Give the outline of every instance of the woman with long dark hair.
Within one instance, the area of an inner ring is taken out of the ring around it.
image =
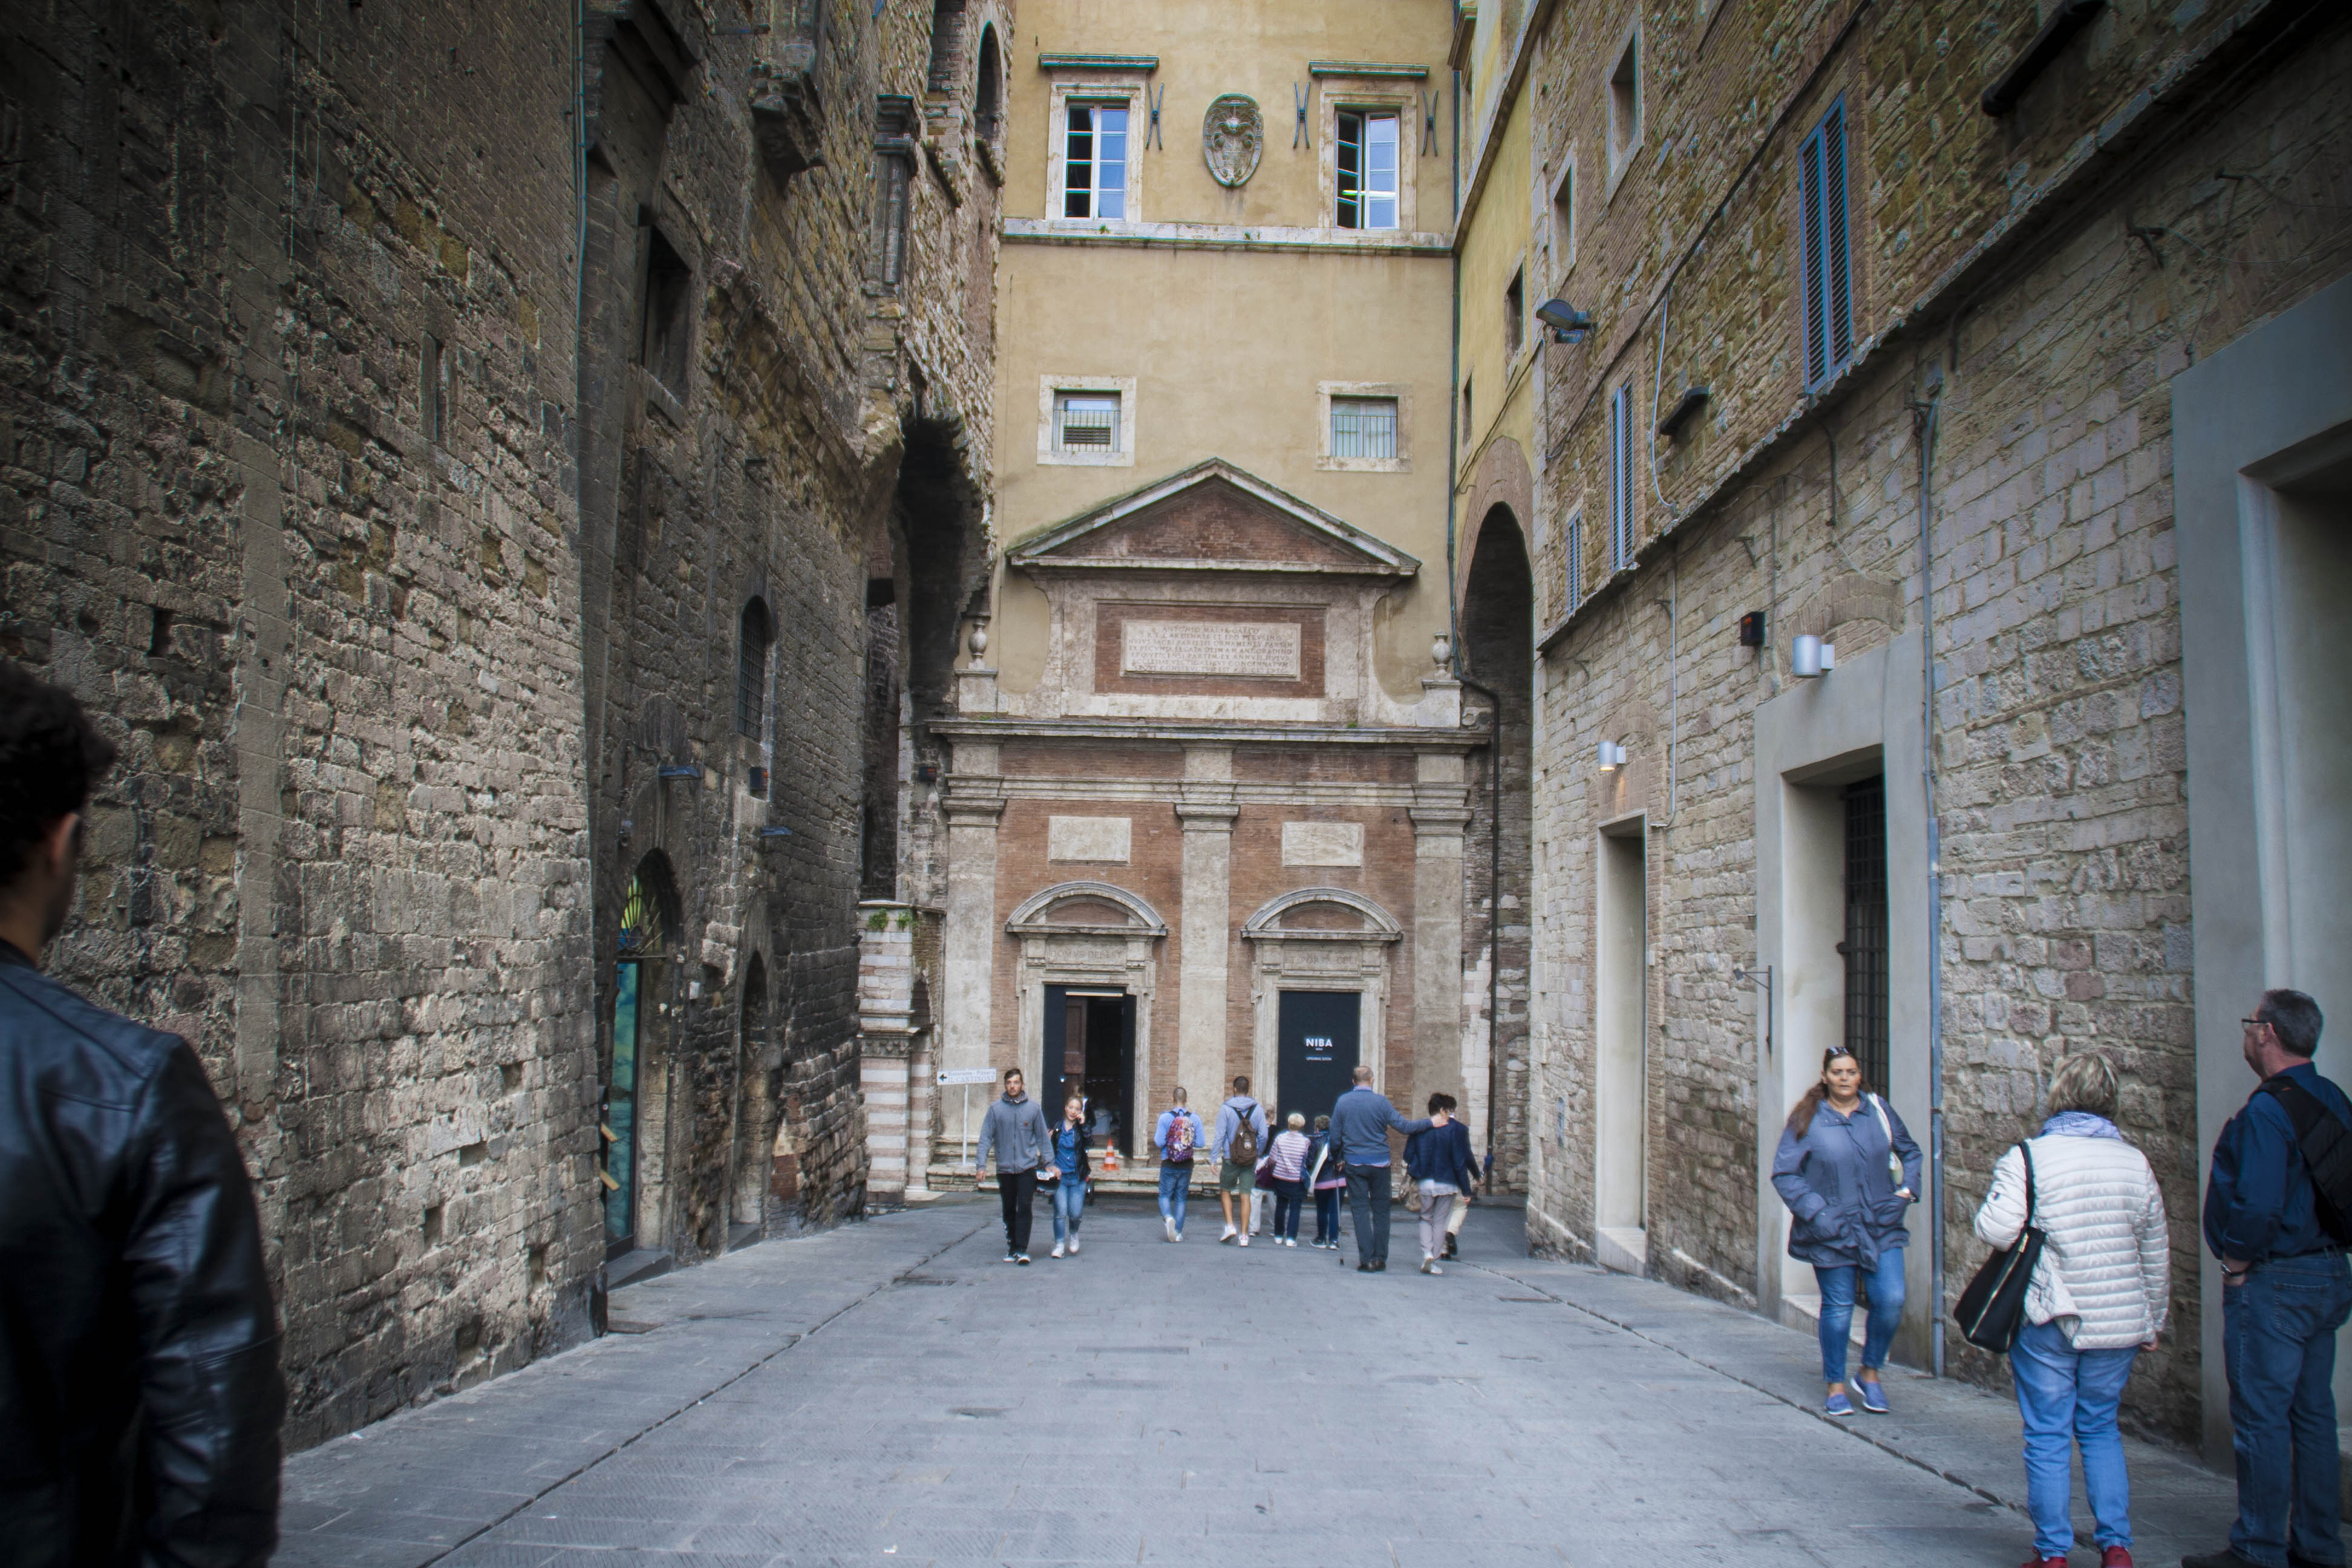
[[[1772,1169],[1773,1184],[1792,1214],[1789,1255],[1812,1265],[1822,1291],[1818,1324],[1829,1415],[1847,1417],[1855,1411],[1845,1387],[1850,1333],[1858,1285],[1868,1290],[1868,1316],[1862,1363],[1856,1382],[1864,1410],[1885,1414],[1888,1408],[1880,1377],[1904,1302],[1904,1256],[1906,1212],[1918,1189],[1921,1152],[1893,1108],[1867,1088],[1858,1058],[1842,1047],[1825,1052],[1821,1079],[1796,1103],[1780,1137]]]

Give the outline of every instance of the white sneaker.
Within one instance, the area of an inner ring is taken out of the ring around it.
[[[1173,1218],[1163,1215],[1163,1226],[1164,1237],[1166,1240],[1172,1243],[1177,1239]]]
[[[1283,1245],[1295,1249],[1297,1244],[1295,1238],[1285,1238]]]
[[[1425,1255],[1421,1266],[1420,1272],[1432,1275],[1441,1275],[1444,1269],[1436,1264],[1433,1256]]]
[[[1238,1245],[1244,1247],[1247,1247],[1250,1242],[1249,1235],[1245,1233],[1240,1236],[1238,1239]]]
[[[1080,1244],[1078,1238],[1074,1235],[1070,1239],[1068,1245],[1068,1252],[1074,1256],[1080,1251]]]
[[[1057,1259],[1065,1256],[1065,1244],[1057,1241],[1052,1250],[1051,1257]]]
[[[1169,1239],[1173,1243],[1181,1243],[1183,1237],[1181,1232],[1172,1230]]]
[[[1224,1226],[1221,1239],[1221,1244],[1233,1241],[1240,1234],[1235,1227],[1229,1224]]]

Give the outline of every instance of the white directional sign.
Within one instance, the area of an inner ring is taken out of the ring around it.
[[[943,1086],[992,1083],[995,1076],[994,1069],[987,1068],[944,1069],[938,1073],[938,1082]]]

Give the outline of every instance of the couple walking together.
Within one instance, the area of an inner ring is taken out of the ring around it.
[[[1039,1105],[1026,1098],[1024,1073],[1014,1068],[1005,1071],[1003,1096],[991,1104],[982,1123],[974,1163],[975,1186],[992,1152],[996,1159],[1000,1198],[1006,1237],[1005,1261],[1026,1267],[1031,1263],[1029,1249],[1035,1194],[1042,1182],[1048,1187],[1055,1240],[1051,1257],[1076,1256],[1087,1184],[1091,1173],[1084,1101],[1077,1094],[1067,1097],[1059,1123],[1049,1128]]]

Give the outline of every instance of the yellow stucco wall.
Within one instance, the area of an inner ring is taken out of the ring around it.
[[[1472,412],[1462,444],[1458,487],[1466,491],[1488,444],[1498,436],[1515,439],[1534,466],[1532,366],[1546,332],[1532,312],[1547,297],[1543,265],[1531,242],[1530,163],[1532,115],[1523,89],[1490,133],[1495,142],[1491,165],[1463,218],[1458,247],[1461,253],[1461,376],[1473,385]],[[1524,266],[1524,320],[1521,345],[1516,353],[1509,349],[1505,319],[1506,294],[1512,274]],[[1499,75],[1501,68],[1491,53],[1486,57],[1490,72]],[[1460,520],[1465,537],[1478,520],[1465,517]],[[1490,106],[1495,100],[1482,83],[1478,94]],[[1520,518],[1521,528],[1531,531],[1535,520]]]
[[[1387,607],[1378,641],[1378,675],[1393,696],[1417,698],[1432,636],[1445,626],[1445,500],[1451,313],[1450,120],[1441,109],[1436,143],[1423,156],[1414,100],[1422,89],[1451,89],[1444,57],[1453,8],[1440,0],[1372,6],[1346,3],[1280,6],[1254,0],[1197,0],[1161,6],[1064,0],[1024,4],[1008,62],[1011,93],[1005,143],[1008,240],[1000,258],[995,535],[1004,545],[1210,457],[1222,457],[1421,558],[1424,572]],[[1109,73],[1040,70],[1040,54],[1157,55],[1150,92],[1165,95],[1160,145],[1143,151],[1139,205],[1152,246],[1041,243],[1019,232],[1046,215],[1055,82],[1108,79]],[[1417,207],[1404,231],[1436,236],[1418,255],[1365,247],[1325,224],[1325,90],[1340,102],[1388,92],[1407,100],[1402,127]],[[1132,466],[1074,467],[1039,463],[1041,377],[1133,378]],[[1389,383],[1405,389],[1400,435],[1410,472],[1338,472],[1320,468],[1320,382]],[[1210,101],[1227,91],[1255,97],[1265,119],[1264,155],[1251,180],[1229,192],[1209,174],[1201,130]],[[1042,665],[1046,626],[1044,597],[1016,580],[1000,581],[991,644],[1006,688],[1025,690]],[[1426,81],[1318,82],[1307,62],[1327,59],[1425,65]],[[1199,243],[1266,226],[1314,247],[1271,252]],[[1310,135],[1294,151],[1294,87],[1307,91]],[[1159,225],[1213,226],[1172,235]]]

